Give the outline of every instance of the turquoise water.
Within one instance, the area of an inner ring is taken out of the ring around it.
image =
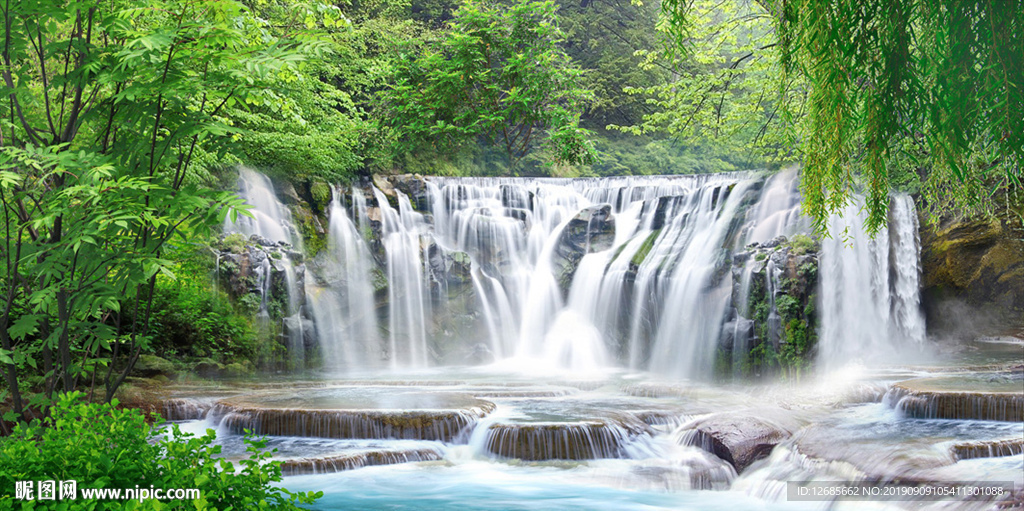
[[[324,490],[324,496],[313,509],[322,510],[509,510],[551,511],[562,510],[626,511],[633,510],[758,510],[793,509],[779,504],[772,504],[734,492],[692,491],[674,492],[644,491],[587,483],[587,479],[613,477],[615,470],[586,467],[572,469],[517,467],[485,462],[472,462],[454,466],[402,467],[372,467],[341,474],[291,477],[284,482],[290,490]],[[621,484],[629,483],[630,475],[629,470],[619,474]]]

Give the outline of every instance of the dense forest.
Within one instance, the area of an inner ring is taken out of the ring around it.
[[[816,232],[827,237],[828,217],[864,194],[868,232],[884,226],[892,190],[914,194],[923,220],[954,218],[1004,222],[1018,238],[1024,209],[1020,178],[1024,150],[1024,4],[1017,2],[850,1],[426,0],[355,0],[333,3],[291,0],[7,1],[1,3],[0,200],[4,239],[0,247],[0,402],[2,433],[27,436],[70,433],[60,429],[24,430],[27,419],[48,417],[50,408],[94,421],[96,410],[75,409],[65,394],[100,402],[130,399],[139,374],[165,363],[185,372],[203,364],[235,376],[288,366],[278,329],[255,318],[260,305],[236,300],[208,276],[220,260],[210,255],[246,240],[219,234],[225,221],[249,214],[233,188],[238,166],[252,167],[291,187],[310,217],[298,220],[308,241],[301,256],[313,258],[326,241],[313,225],[326,214],[333,187],[378,175],[589,177],[710,173],[803,166],[801,190]]]

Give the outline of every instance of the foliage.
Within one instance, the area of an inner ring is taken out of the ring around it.
[[[809,236],[802,234],[797,234],[790,237],[788,243],[793,255],[805,255],[814,251],[816,246],[815,240]]]
[[[249,456],[236,464],[214,458],[220,453],[220,446],[212,445],[215,433],[210,429],[205,436],[197,438],[181,432],[175,424],[169,430],[148,424],[141,412],[133,409],[118,409],[116,400],[106,404],[85,403],[79,391],[60,395],[47,418],[17,425],[9,437],[0,438],[0,486],[13,489],[16,481],[74,480],[78,482],[79,499],[59,501],[63,509],[299,509],[298,504],[310,504],[320,495],[312,493],[292,493],[273,484],[282,481],[280,462],[269,461],[271,453],[262,450],[266,442],[247,437]],[[107,501],[81,499],[82,488],[148,488],[152,485],[160,489],[198,488],[202,498],[194,501]],[[0,498],[0,509],[14,509],[13,494],[6,492]]]
[[[0,367],[17,415],[24,410],[20,383],[41,388],[42,405],[57,392],[75,390],[83,373],[102,385],[109,400],[152,340],[153,291],[159,274],[170,278],[174,269],[166,256],[167,243],[183,235],[202,237],[242,203],[233,195],[200,187],[192,177],[194,156],[226,154],[237,132],[228,114],[233,107],[265,102],[282,76],[288,76],[305,54],[317,51],[318,43],[297,30],[290,39],[273,37],[268,24],[234,0],[169,0],[146,3],[85,1],[11,2],[3,12],[3,102],[11,115],[0,122],[0,199],[3,229],[0,323]]]
[[[225,291],[214,288],[212,260],[207,245],[175,247],[168,257],[176,262],[172,268],[175,278],[158,276],[155,288],[153,316],[151,320],[153,333],[152,348],[158,355],[196,358],[211,357],[222,361],[243,360],[254,360],[263,354],[250,316],[237,311]]]
[[[387,122],[396,134],[396,149],[399,154],[416,152],[425,149],[437,153],[447,152],[482,138],[502,146],[510,168],[539,144],[556,164],[588,164],[594,160],[593,147],[587,139],[589,132],[579,127],[579,118],[591,92],[580,87],[581,72],[559,46],[563,38],[552,1],[517,1],[508,6],[487,4],[477,0],[469,0],[460,7],[445,34],[396,70],[395,85],[386,98]]]
[[[639,95],[625,93],[628,88],[647,87],[668,82],[674,70],[660,62],[641,66],[647,53],[661,45],[655,28],[660,10],[656,1],[644,3],[627,0],[576,1],[558,0],[560,24],[565,36],[565,51],[579,67],[585,70],[582,84],[594,92],[594,98],[581,120],[584,125],[597,131],[599,136],[608,124],[632,125],[639,122],[650,109]],[[653,172],[634,172],[632,174],[649,174]]]
[[[798,1],[773,0],[748,4],[771,24],[771,36],[780,66],[770,71],[786,91],[807,89],[805,103],[781,103],[787,116],[799,119],[798,138],[804,161],[802,184],[806,209],[820,232],[826,229],[827,216],[846,207],[860,183],[866,188],[867,228],[873,232],[885,225],[890,189],[901,180],[903,158],[926,171],[922,192],[933,207],[985,212],[996,208],[995,197],[1020,193],[1024,142],[1024,38],[1024,4],[1019,0],[996,2],[942,0]],[[701,11],[680,0],[663,1],[668,30],[678,47],[688,47],[692,33],[700,23]]]
[[[803,101],[803,90],[799,83],[786,83],[788,78],[779,73],[780,65],[774,41],[770,17],[751,2],[739,1],[697,0],[687,3],[686,20],[658,25],[659,30],[674,36],[679,23],[685,23],[685,34],[677,40],[684,42],[688,51],[683,53],[672,47],[639,51],[644,69],[668,68],[676,77],[645,85],[637,83],[624,88],[625,93],[646,99],[649,109],[641,118],[624,125],[612,124],[609,128],[635,134],[666,134],[690,144],[706,145],[710,158],[733,159],[742,154],[743,168],[780,164],[794,160],[794,137],[784,129],[790,122],[784,113],[798,109]],[[671,2],[666,2],[663,7],[671,9]]]

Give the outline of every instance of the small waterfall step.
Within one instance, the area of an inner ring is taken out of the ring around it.
[[[960,442],[953,445],[950,449],[954,457],[958,460],[999,457],[1019,455],[1024,453],[1024,438],[1010,438],[1001,440]]]
[[[910,417],[933,419],[964,419],[1017,422],[1024,422],[1024,381],[1017,374],[1004,375],[967,375],[913,379],[894,384],[883,399],[887,404]]]
[[[397,439],[454,441],[462,431],[472,426],[496,408],[493,403],[458,392],[422,390],[413,391],[391,387],[352,386],[305,390],[297,392],[260,393],[219,401],[209,413],[210,417],[223,428],[234,434],[241,434],[247,429],[261,435],[312,437],[346,439]]]
[[[444,458],[444,450],[439,448],[427,448],[409,449],[391,448],[330,456],[280,459],[282,474],[286,476],[333,473],[372,466],[428,461],[437,461]]]
[[[488,428],[485,446],[488,452],[506,458],[534,461],[555,460],[578,460],[626,457],[625,446],[638,436],[651,433],[651,429],[642,421],[625,414],[617,418],[597,419],[575,422],[495,423]]]

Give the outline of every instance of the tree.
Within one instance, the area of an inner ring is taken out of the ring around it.
[[[587,139],[589,132],[579,127],[580,116],[591,94],[580,86],[581,72],[559,46],[562,40],[554,3],[550,1],[535,2],[519,1],[507,6],[487,4],[477,0],[470,0],[460,7],[444,35],[398,69],[394,87],[386,99],[388,112],[387,123],[395,130],[398,152],[413,152],[425,147],[439,152],[460,147],[481,138],[500,145],[507,156],[510,169],[529,151],[539,145],[550,152],[551,159],[558,164],[588,164],[594,160],[593,147]]]
[[[907,164],[923,171],[924,196],[930,204],[970,211],[991,211],[996,197],[1020,193],[1024,148],[1024,4],[1019,0],[988,2],[964,0],[765,0],[745,4],[770,22],[771,43],[780,66],[772,70],[784,91],[806,86],[806,102],[783,103],[784,114],[797,122],[787,127],[797,140],[803,161],[802,188],[807,212],[818,230],[824,232],[828,215],[842,210],[861,186],[866,192],[867,228],[876,230],[885,224],[890,190]],[[691,34],[700,28],[690,1],[665,0],[662,5],[668,31],[677,49],[690,49]]]
[[[686,53],[672,46],[646,52],[643,67],[665,66],[675,71],[675,79],[644,87],[634,86],[625,88],[628,94],[645,97],[654,110],[632,125],[610,127],[635,135],[665,133],[691,144],[705,146],[710,154],[730,159],[744,154],[748,163],[784,162],[793,158],[792,138],[784,128],[787,122],[784,112],[799,110],[804,94],[803,88],[797,84],[785,84],[786,77],[781,73],[769,16],[758,8],[742,2],[724,2],[713,0],[696,0],[689,4],[687,14]],[[663,24],[659,29],[667,30],[670,26]]]
[[[7,115],[0,123],[0,202],[5,241],[0,248],[0,371],[13,401],[14,418],[25,410],[22,392],[40,390],[32,404],[43,406],[58,392],[72,392],[86,376],[91,390],[99,383],[109,401],[148,345],[153,293],[157,273],[172,276],[170,262],[162,257],[169,239],[204,234],[242,203],[231,193],[214,192],[197,184],[192,174],[196,154],[223,155],[238,132],[224,112],[236,105],[255,104],[266,99],[280,79],[289,75],[306,52],[317,49],[316,41],[302,35],[308,16],[293,38],[274,37],[267,24],[234,0],[172,0],[147,2],[143,8],[133,2],[43,0],[34,2],[6,1],[2,7],[2,98]]]
[[[675,70],[661,62],[641,66],[647,59],[648,54],[660,45],[660,39],[655,29],[660,11],[657,3],[644,3],[627,0],[559,0],[560,27],[564,31],[566,52],[585,72],[583,84],[594,92],[594,99],[583,116],[583,125],[600,131],[610,124],[631,125],[640,121],[643,115],[653,110],[639,96],[626,93],[628,88],[645,87],[665,83]]]

